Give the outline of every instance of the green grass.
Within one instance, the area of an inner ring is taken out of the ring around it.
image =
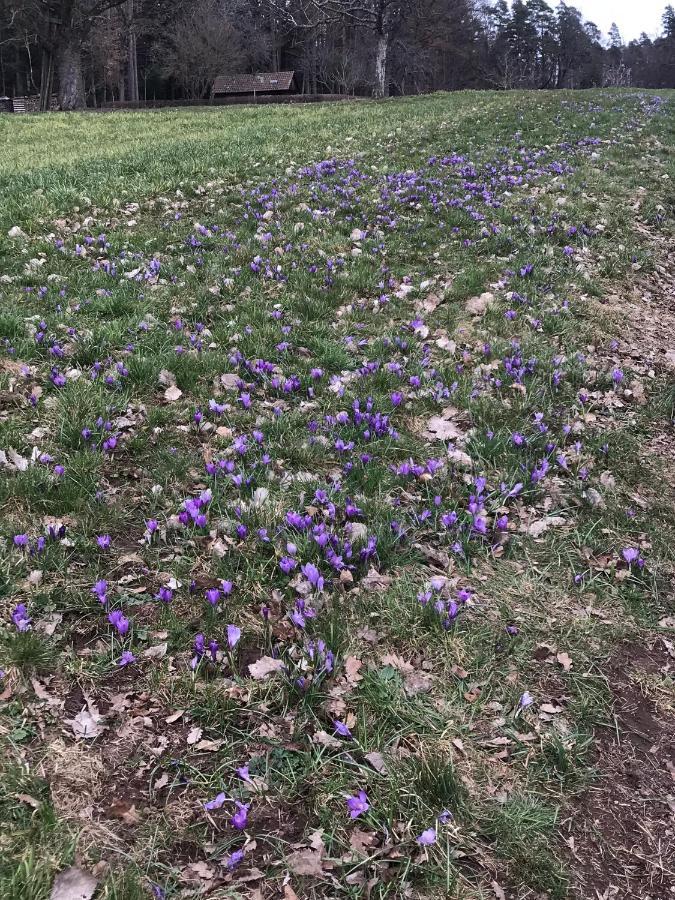
[[[603,769],[592,743],[595,729],[614,720],[605,663],[624,638],[647,641],[673,611],[667,585],[675,547],[669,462],[641,452],[673,413],[673,380],[631,357],[625,326],[603,314],[601,301],[659,263],[654,242],[673,239],[673,219],[655,214],[673,176],[674,96],[666,92],[658,109],[647,92],[601,91],[437,95],[388,102],[0,118],[0,445],[9,463],[0,470],[0,695],[0,733],[12,752],[0,793],[0,896],[47,898],[55,873],[75,859],[101,875],[101,897],[135,900],[160,887],[168,896],[240,897],[259,881],[279,894],[289,871],[296,896],[481,898],[497,880],[512,897],[570,897],[576,873],[558,824]],[[71,798],[87,799],[91,820],[69,812],[50,761],[76,753]],[[71,724],[82,710],[101,718],[101,735],[77,740]],[[180,521],[185,502],[209,489],[205,523]],[[285,672],[255,681],[248,666],[270,655],[284,661]],[[321,856],[323,869],[299,875],[294,855],[303,848]],[[352,821],[345,802],[364,789],[371,808]],[[245,832],[230,824],[234,800],[251,804]],[[235,586],[214,609],[204,595],[225,579]],[[299,574],[304,563],[315,564],[326,583],[319,591]],[[465,304],[487,291],[493,296],[483,315],[470,315]],[[127,633],[117,635],[106,615],[116,609],[130,621]],[[635,228],[637,187],[649,196],[638,217],[654,240]],[[433,416],[453,424],[448,437],[432,440]],[[622,392],[636,378],[647,394],[643,405]],[[31,627],[16,630],[16,604],[26,605]],[[226,625],[242,628],[241,642],[229,653]],[[103,578],[108,584],[105,611],[91,588]],[[645,568],[622,559],[629,547],[638,548]],[[231,873],[225,859],[242,848],[245,860]],[[228,800],[207,814],[203,804],[223,792]],[[437,841],[423,849],[416,839],[431,827]],[[206,654],[195,659],[197,635],[205,635]],[[353,737],[335,735],[335,720],[346,724]],[[16,798],[40,795],[36,810]],[[28,238],[6,236],[18,224]],[[248,764],[253,783],[236,774]],[[170,585],[171,603],[157,598]]]

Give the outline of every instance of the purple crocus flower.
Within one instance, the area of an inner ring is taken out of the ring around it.
[[[296,561],[289,557],[285,556],[280,559],[279,563],[279,567],[284,574],[290,574],[291,571],[296,568],[297,564]]]
[[[227,634],[228,644],[231,650],[236,646],[240,639],[241,635],[241,630],[236,626],[231,624],[227,626]]]
[[[95,583],[91,590],[101,604],[105,604],[107,600],[106,594],[108,585],[106,580],[101,579]]]
[[[252,782],[251,781],[249,770],[247,765],[237,768],[237,773],[242,780],[248,783]]]
[[[29,540],[28,534],[16,534],[13,539],[14,546],[21,548],[27,547]]]
[[[170,603],[173,598],[173,592],[171,588],[165,586],[161,586],[155,596],[155,598],[165,603]]]
[[[118,667],[124,667],[135,662],[136,658],[134,654],[130,650],[126,650],[122,652],[122,653],[118,662]]]
[[[217,588],[212,588],[205,591],[205,596],[207,600],[212,606],[216,606],[218,604],[220,597],[220,590]]]
[[[32,620],[28,614],[25,604],[20,603],[15,608],[11,617],[15,626],[19,632],[25,632],[30,629]]]
[[[431,827],[423,831],[416,839],[417,843],[422,846],[429,846],[435,843],[437,838],[437,835],[435,827]]]
[[[114,610],[108,614],[108,620],[113,627],[117,630],[118,634],[122,636],[128,632],[130,623],[120,610]]]
[[[333,723],[334,728],[337,734],[348,739],[352,739],[352,734],[350,730],[347,725],[342,722],[338,720],[334,720]]]
[[[363,790],[360,790],[357,795],[351,796],[347,798],[347,805],[351,818],[354,819],[367,812],[370,807],[367,795]]]
[[[630,547],[622,550],[622,556],[625,561],[629,566],[636,561],[639,557],[639,553],[638,549]]]
[[[324,586],[324,579],[317,567],[311,563],[307,563],[301,567],[302,573],[309,582],[317,591],[321,591]]]
[[[111,536],[107,534],[103,534],[96,537],[98,547],[104,550],[108,550],[111,544]]]
[[[235,869],[243,860],[245,855],[245,851],[243,848],[233,852],[230,856],[226,857],[225,861],[225,865],[227,869],[231,871]]]
[[[210,811],[215,810],[221,808],[227,799],[225,793],[221,792],[213,799],[205,803],[204,804],[204,809]]]
[[[239,801],[234,801],[237,809],[230,820],[231,824],[238,830],[242,830],[246,827],[249,807],[251,806],[248,804],[244,804]]]

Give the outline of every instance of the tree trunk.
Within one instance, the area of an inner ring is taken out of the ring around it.
[[[64,43],[59,52],[59,104],[62,110],[70,111],[85,108],[84,82],[82,68],[82,52],[79,42]]]
[[[383,98],[388,96],[387,64],[388,47],[389,39],[386,32],[377,33],[377,42],[375,60],[375,79],[374,96],[377,98]]]
[[[43,50],[42,59],[40,89],[40,110],[44,112],[49,111],[51,107],[51,97],[53,86],[53,56],[50,49]]]
[[[134,103],[139,103],[139,89],[138,72],[137,45],[136,34],[134,30],[134,0],[128,0],[127,7],[127,13],[129,33],[128,40],[128,74],[129,100]]]

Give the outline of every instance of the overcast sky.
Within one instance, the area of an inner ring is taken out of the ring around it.
[[[568,5],[575,6],[583,13],[585,19],[592,21],[606,34],[612,22],[616,22],[623,38],[626,43],[634,38],[638,38],[643,31],[652,37],[660,33],[661,27],[661,17],[669,0],[566,0]],[[556,2],[548,4],[554,6]]]

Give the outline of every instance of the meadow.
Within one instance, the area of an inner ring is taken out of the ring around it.
[[[459,898],[672,897],[675,841],[672,825],[675,635],[675,93],[613,91],[443,94],[381,102],[0,117],[0,899],[63,898]]]

